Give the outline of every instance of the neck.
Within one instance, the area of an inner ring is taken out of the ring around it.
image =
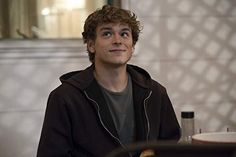
[[[113,67],[105,68],[99,67],[99,68],[95,66],[95,68],[94,75],[99,84],[103,86],[105,88],[111,91],[115,92],[119,92],[123,91],[126,87],[128,82],[128,75],[126,69],[126,65],[124,66],[115,68]]]

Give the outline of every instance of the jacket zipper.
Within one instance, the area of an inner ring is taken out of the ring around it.
[[[84,91],[85,94],[87,98],[95,104],[96,104],[98,117],[99,117],[99,120],[103,127],[112,137],[113,138],[125,149],[127,149],[125,145],[123,144],[122,143],[119,139],[120,138],[118,138],[109,131],[103,122],[101,118],[100,111],[99,113],[100,108],[96,101],[89,97],[86,91]],[[132,157],[131,153],[129,151],[129,156]]]
[[[147,130],[146,139],[148,142],[150,131],[150,125],[149,118],[147,112],[147,102],[146,104],[147,101],[150,97],[152,93],[152,91],[150,91],[148,96],[144,99],[144,110],[147,123]]]

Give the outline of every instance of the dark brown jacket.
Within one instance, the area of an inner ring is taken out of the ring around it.
[[[93,75],[94,66],[93,65],[82,71],[73,72],[63,75],[60,79],[62,83],[59,87],[52,91],[49,97],[39,145],[37,155],[37,157],[96,157],[103,157],[119,146],[124,147],[120,141],[107,105],[99,86],[96,81]],[[180,136],[180,128],[170,100],[164,87],[155,81],[151,79],[150,75],[144,70],[136,66],[128,65],[127,69],[132,79],[133,95],[134,109],[135,113],[136,137],[135,142],[162,140],[178,140]]]

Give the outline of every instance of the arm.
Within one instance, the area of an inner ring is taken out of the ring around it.
[[[176,117],[175,112],[173,108],[172,104],[166,91],[166,89],[162,95],[162,101],[161,116],[161,120],[160,137],[161,139],[174,140],[179,140],[180,136],[180,127]]]
[[[39,144],[38,148],[37,157],[71,157],[73,145],[72,140],[71,129],[71,125],[68,110],[66,107],[65,101],[54,91],[50,94],[48,101],[42,130]]]

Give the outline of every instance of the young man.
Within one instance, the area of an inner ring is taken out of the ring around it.
[[[157,82],[151,79],[150,75],[144,70],[136,66],[127,64],[133,53],[135,44],[138,40],[140,29],[139,21],[137,21],[135,14],[129,11],[105,5],[102,9],[96,11],[89,16],[85,22],[83,35],[84,41],[87,45],[87,48],[92,65],[86,69],[81,71],[73,72],[63,75],[60,79],[62,83],[59,87],[52,91],[49,97],[41,136],[37,154],[37,157],[96,157],[103,157],[116,148],[125,146],[136,142],[162,140],[178,140],[180,136],[180,128],[170,101],[165,88]]]

